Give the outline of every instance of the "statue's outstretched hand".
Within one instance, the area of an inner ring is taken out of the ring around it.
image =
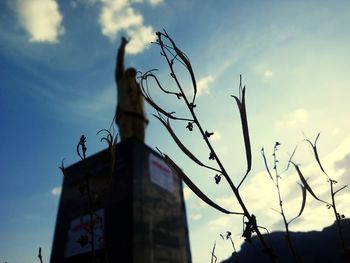
[[[129,39],[126,39],[125,37],[122,37],[122,40],[121,45],[125,47],[126,45],[127,43],[128,45]]]

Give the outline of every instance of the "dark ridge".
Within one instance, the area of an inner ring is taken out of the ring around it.
[[[346,262],[350,262],[350,259],[345,257],[339,238],[336,224],[334,223],[333,225],[326,227],[321,231],[299,232],[290,232],[292,241],[295,246],[296,251],[302,262],[329,263]],[[249,263],[254,262],[265,263],[271,263],[268,257],[262,253],[262,248],[256,236],[254,235],[252,244],[244,243],[238,253],[238,262],[236,256],[232,255],[229,259],[223,261],[220,263]],[[295,261],[288,247],[288,245],[285,239],[285,232],[272,232],[269,237],[266,233],[264,236],[265,240],[270,241],[275,254],[278,256],[278,262],[289,263],[295,262]],[[342,219],[341,223],[344,238],[348,249],[350,249],[350,219]]]

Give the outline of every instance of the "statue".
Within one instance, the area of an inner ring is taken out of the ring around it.
[[[129,68],[124,71],[124,63],[125,47],[129,41],[123,37],[118,51],[115,72],[115,80],[117,87],[117,96],[118,98],[115,119],[115,121],[119,128],[119,135],[122,141],[128,138],[135,137],[144,143],[145,135],[145,129],[148,122],[144,109],[144,99],[140,89],[140,87],[136,80],[136,68]]]

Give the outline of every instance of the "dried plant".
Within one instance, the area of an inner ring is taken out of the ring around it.
[[[87,149],[86,144],[86,136],[82,135],[78,144],[77,145],[77,153],[78,155],[81,159],[83,163],[85,170],[84,177],[85,181],[85,185],[81,187],[81,193],[86,192],[88,200],[88,204],[89,208],[88,212],[90,217],[87,231],[91,239],[89,242],[88,236],[81,236],[81,237],[78,242],[80,242],[83,247],[86,243],[90,243],[91,247],[92,257],[92,263],[96,262],[95,261],[95,242],[94,237],[95,239],[94,230],[94,210],[93,203],[94,205],[93,198],[91,192],[89,178],[90,175],[86,158],[86,153]]]
[[[235,262],[238,263],[239,263],[239,259],[234,243],[232,239],[232,233],[230,231],[226,231],[226,233],[224,234],[220,234],[220,235],[223,240],[227,239],[225,240],[230,240],[232,247],[233,250],[232,255],[236,256],[235,257]]]
[[[40,261],[40,263],[43,263],[42,259],[41,248],[42,247],[40,247],[39,246],[38,257]]]
[[[213,248],[211,252],[211,263],[216,263],[217,261],[217,256],[215,254],[216,242],[214,242]]]
[[[103,221],[99,214],[95,213],[95,205],[99,198],[99,194],[93,194],[91,190],[90,180],[89,177],[93,174],[89,168],[88,163],[86,156],[87,149],[86,142],[86,137],[82,135],[76,147],[76,151],[82,162],[84,170],[84,182],[79,185],[78,189],[81,195],[87,195],[88,208],[89,222],[86,227],[83,228],[86,230],[87,235],[81,235],[77,242],[82,246],[91,245],[91,250],[92,256],[91,258],[93,263],[96,261],[95,254],[95,233],[94,229],[96,222],[99,224],[102,230],[102,233],[104,233],[104,228]],[[103,129],[97,132],[97,136],[104,131],[107,135],[100,139],[101,142],[105,141],[107,144],[111,163],[109,180],[111,181],[115,170],[117,154],[116,151],[116,146],[118,135],[114,136],[111,131],[106,129]],[[98,237],[98,241],[102,241],[105,255],[105,262],[109,262],[108,257],[107,249],[104,236],[100,236],[102,237]],[[59,167],[64,177],[68,174],[64,165],[64,158]],[[81,212],[80,216],[80,220],[82,225],[86,225],[83,221],[83,213]]]
[[[163,153],[166,162],[196,195],[209,205],[223,213],[230,214],[240,215],[247,219],[246,226],[242,235],[247,241],[251,241],[252,234],[256,233],[263,247],[263,252],[269,256],[272,262],[276,262],[276,257],[260,232],[255,216],[250,213],[239,191],[240,187],[246,179],[251,169],[252,158],[245,101],[245,86],[242,87],[242,79],[240,76],[239,97],[232,95],[236,102],[239,110],[245,146],[247,168],[240,182],[237,186],[234,184],[211,143],[209,138],[214,134],[203,128],[195,112],[196,104],[197,86],[195,77],[192,66],[188,58],[177,46],[165,30],[162,32],[156,32],[157,38],[156,43],[160,48],[161,54],[165,59],[170,70],[170,75],[176,84],[177,90],[173,91],[163,87],[153,70],[147,72],[140,76],[142,92],[145,99],[159,114],[153,115],[160,120],[182,152],[198,165],[215,172],[214,180],[218,184],[222,176],[229,185],[234,195],[240,206],[241,211],[229,211],[217,204],[203,193],[179,167],[167,154]],[[185,122],[184,126],[190,131],[197,127],[208,149],[208,159],[216,163],[216,167],[205,164],[196,157],[180,140],[171,126],[170,120]],[[185,117],[177,116],[175,112],[166,110],[153,100],[149,89],[148,80],[153,79],[156,85],[165,95],[174,96],[184,103],[189,112],[190,117]],[[176,62],[184,66],[191,79],[193,91],[191,99],[186,94],[182,86],[174,66]]]
[[[84,176],[85,180],[85,185],[82,186],[81,191],[82,195],[86,191],[88,199],[88,204],[89,208],[88,213],[90,218],[89,223],[87,229],[87,233],[91,236],[91,240],[89,240],[88,236],[82,236],[79,240],[83,246],[83,244],[91,243],[92,261],[94,263],[95,261],[95,237],[94,228],[97,221],[102,229],[102,234],[104,231],[104,227],[102,219],[98,214],[94,212],[95,208],[95,204],[99,197],[96,193],[93,198],[90,186],[89,178],[92,174],[88,166],[86,158],[86,153],[87,149],[86,144],[86,136],[82,135],[79,142],[77,146],[77,153],[81,159],[83,163],[85,170]],[[111,164],[109,180],[112,181],[115,168],[117,155],[116,150],[116,146],[118,135],[114,136],[109,130],[103,129],[99,131],[98,130],[97,135],[103,132],[108,134],[100,139],[101,142],[105,141],[108,146],[108,151],[110,156]],[[99,237],[99,241],[102,241],[105,255],[105,262],[108,262],[108,256],[107,249],[104,236]],[[65,170],[62,163],[60,168],[65,175]]]
[[[296,151],[297,147],[295,147],[287,163],[287,167],[280,173],[278,169],[279,159],[278,161],[277,154],[278,148],[281,144],[278,142],[276,142],[273,149],[273,167],[274,175],[272,175],[268,165],[266,156],[265,155],[264,148],[261,149],[261,153],[264,161],[265,167],[276,189],[278,198],[279,210],[272,209],[280,214],[283,220],[284,225],[285,229],[285,238],[288,244],[288,247],[296,263],[301,261],[296,251],[293,243],[291,239],[290,231],[289,226],[294,220],[301,216],[304,210],[306,201],[306,189],[303,185],[299,184],[301,188],[302,192],[302,200],[301,207],[297,216],[288,221],[285,214],[284,205],[281,192],[280,185],[280,180],[283,178],[280,176],[288,170],[293,157]]]
[[[98,130],[97,135],[103,132],[104,132],[108,134],[106,136],[101,138],[100,140],[101,142],[104,141],[106,142],[108,146],[108,150],[110,155],[111,160],[110,177],[111,180],[114,173],[116,165],[117,156],[116,149],[116,145],[118,138],[118,134],[115,136],[113,135],[111,131],[106,129],[103,129],[99,131]]]
[[[341,224],[341,220],[345,219],[345,215],[338,212],[336,205],[336,201],[335,198],[336,194],[345,189],[349,185],[345,185],[341,187],[337,190],[334,189],[334,184],[335,186],[338,182],[330,177],[325,170],[322,165],[319,156],[317,146],[317,142],[320,136],[320,132],[316,137],[314,142],[312,142],[308,139],[304,139],[312,148],[314,155],[314,157],[320,169],[327,179],[327,183],[329,184],[331,202],[327,202],[320,200],[317,197],[316,199],[321,202],[326,203],[326,206],[328,209],[332,209],[334,215],[337,228],[338,232],[339,239],[341,244],[344,255],[344,257],[348,260],[350,260],[350,252],[346,245],[343,234],[343,230]]]

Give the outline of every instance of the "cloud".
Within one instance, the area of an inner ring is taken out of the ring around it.
[[[128,29],[132,27],[137,27],[143,25],[143,15],[136,13],[134,9],[130,5],[128,1],[124,0],[101,0],[102,7],[99,19],[102,31],[102,34],[112,39],[115,39],[118,32],[124,29]]]
[[[93,98],[87,98],[73,102],[73,107],[76,107],[78,111],[85,112],[89,114],[93,113],[94,114],[100,114],[107,109],[113,108],[115,104],[116,98],[116,94],[115,87],[113,86],[109,86],[99,91],[101,92],[97,94],[95,94]]]
[[[221,139],[221,133],[217,131],[214,132],[214,133],[210,138],[211,141],[220,141]]]
[[[283,230],[283,224],[281,224],[281,218],[272,208],[278,210],[278,199],[276,189],[273,184],[266,171],[259,172],[252,176],[250,180],[243,184],[241,192],[247,207],[257,215],[260,223],[270,230]],[[291,227],[291,231],[302,231],[319,230],[328,225],[333,223],[335,219],[331,210],[326,209],[325,205],[317,201],[309,194],[307,194],[306,206],[301,218],[294,221]],[[347,137],[338,147],[324,156],[320,156],[323,167],[331,177],[339,182],[335,187],[335,191],[350,182],[344,175],[350,170],[350,155],[349,151],[350,143],[350,137]],[[297,184],[299,178],[294,168],[290,167],[289,171],[281,176],[280,186],[285,212],[288,220],[297,215],[300,209],[302,198],[300,187]],[[303,165],[304,162],[295,157],[296,162],[301,161],[300,169],[305,177],[309,178],[308,182],[316,195],[320,198],[326,201],[331,202],[329,187],[326,176],[322,174],[316,161],[312,161],[307,165]],[[350,192],[347,188],[337,195],[337,207],[340,213],[348,215],[350,211],[348,203]],[[220,204],[225,204],[225,198],[220,200]],[[229,198],[225,205],[229,205]]]
[[[214,77],[211,75],[209,75],[203,78],[198,81],[197,82],[197,94],[198,96],[204,94],[209,94],[210,92],[210,86],[214,81]]]
[[[149,0],[147,1],[151,4],[150,5],[154,7],[159,5],[163,3],[165,1],[163,0]]]
[[[341,132],[342,134],[342,129],[338,127],[334,128],[332,131],[332,135],[334,135],[335,136],[340,134]]]
[[[264,75],[265,77],[269,78],[273,76],[273,72],[271,70],[267,69],[266,71],[265,69]]]
[[[130,54],[136,54],[142,52],[147,46],[150,42],[155,40],[156,36],[155,36],[153,27],[144,25],[144,19],[141,13],[136,12],[132,5],[135,1],[121,0],[99,0],[102,5],[101,12],[99,18],[99,23],[101,27],[102,34],[114,41],[120,31],[124,31],[128,34],[126,35],[131,38],[130,42],[125,51]],[[149,3],[154,6],[162,2],[153,0]]]
[[[191,216],[191,219],[195,221],[196,221],[202,218],[202,215],[200,214],[195,214]]]
[[[186,187],[183,188],[183,193],[185,201],[188,201],[192,195],[192,190],[190,188]]]
[[[350,184],[350,180],[349,176],[350,172],[350,153],[349,153],[346,155],[340,160],[335,163],[335,167],[341,174],[341,183],[349,185]]]
[[[304,123],[308,120],[309,115],[307,111],[305,109],[299,108],[301,109],[296,109],[295,111],[291,113],[286,115],[282,120],[275,122],[275,126],[278,127],[295,127],[299,124]]]
[[[229,195],[225,197],[216,198],[218,199],[215,200],[217,204],[218,204],[222,207],[228,210],[237,212],[241,212],[241,209],[237,201],[233,195]]]
[[[212,220],[211,220],[207,223],[209,230],[213,232],[213,231],[224,232],[225,232],[228,227],[232,224],[232,217],[226,215],[222,215],[218,217]]]
[[[134,30],[129,30],[127,31],[131,39],[127,46],[126,47],[126,53],[133,54],[141,53],[144,49],[147,44],[155,40],[155,38],[154,29],[150,26],[144,27],[146,26],[142,26]]]
[[[55,196],[59,196],[61,194],[62,188],[61,186],[57,186],[59,187],[55,187],[51,190],[51,194]]]
[[[16,5],[16,11],[21,25],[27,32],[30,36],[30,42],[41,42],[56,43],[60,35],[64,34],[64,29],[61,24],[63,18],[59,10],[57,2],[54,0],[17,0]]]

